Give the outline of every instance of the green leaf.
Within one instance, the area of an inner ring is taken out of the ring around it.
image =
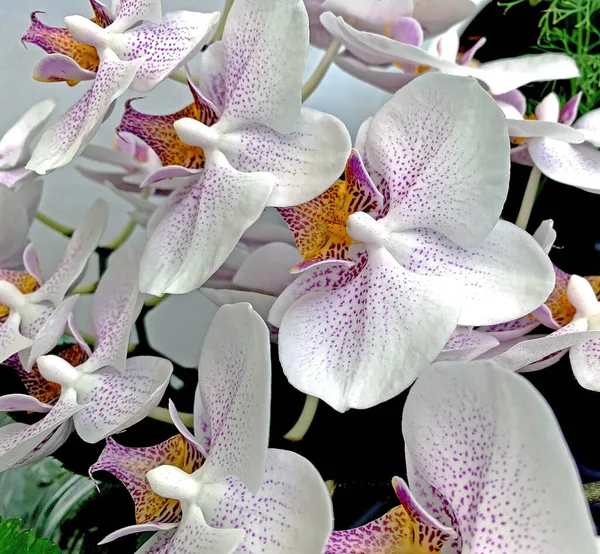
[[[54,543],[46,539],[40,539],[36,538],[33,532],[28,530],[24,531],[20,531],[21,522],[17,519],[10,519],[3,522],[0,516],[0,554],[61,554],[60,548]]]

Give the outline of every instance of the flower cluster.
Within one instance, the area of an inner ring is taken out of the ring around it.
[[[551,410],[518,372],[542,370],[568,353],[575,378],[583,387],[600,392],[600,276],[569,275],[549,261],[556,234],[549,219],[532,236],[525,230],[541,176],[594,193],[600,192],[600,108],[577,119],[580,94],[564,105],[551,93],[527,116],[523,84],[577,77],[577,65],[565,54],[538,54],[480,63],[474,58],[486,39],[459,51],[459,35],[481,6],[470,0],[234,0],[222,14],[181,11],[163,14],[160,0],[119,0],[110,7],[90,0],[93,16],[67,15],[64,28],[49,27],[35,11],[22,40],[47,52],[32,72],[35,80],[88,88],[81,98],[29,147],[55,106],[50,100],[35,104],[0,140],[0,364],[23,384],[19,391],[0,396],[0,411],[12,413],[14,422],[0,428],[0,471],[50,456],[74,434],[87,443],[105,443],[89,477],[108,471],[121,481],[134,499],[136,524],[113,531],[103,542],[140,532],[155,532],[138,553],[291,553],[363,554],[440,552],[462,554],[597,553],[595,534],[572,459]],[[277,343],[279,362],[290,384],[307,395],[308,412],[318,398],[339,412],[371,408],[410,390],[399,421],[405,442],[407,475],[392,479],[399,506],[361,527],[335,531],[330,491],[312,462],[292,451],[269,448],[271,409],[271,343]],[[174,363],[151,348],[143,335],[145,314],[168,296],[197,290],[220,307],[204,339],[193,413],[182,417],[169,397]],[[38,212],[44,176],[79,157],[113,166],[111,170],[77,166],[83,176],[107,187],[132,205],[131,222],[113,243],[100,245],[108,218],[106,201],[96,200],[73,230]],[[392,94],[386,103],[362,125],[353,143],[342,120],[302,105],[322,75],[302,81],[309,44],[328,49],[319,71],[333,62],[345,71]],[[35,217],[70,238],[54,272],[42,272],[28,235]],[[168,77],[182,82],[189,97],[186,106],[170,106],[160,115],[144,113],[144,99],[118,100],[128,89],[146,93]],[[122,444],[118,435],[148,417],[172,421],[176,434],[159,444],[133,448]],[[509,190],[511,161],[533,167],[517,225],[500,218]],[[91,143],[97,131],[114,108],[122,113],[112,148]],[[81,294],[92,294],[89,335],[81,331],[73,310]],[[100,259],[100,279],[91,287],[78,285],[93,254]],[[141,250],[125,242],[138,224],[148,232]],[[135,326],[139,343],[128,343]],[[529,334],[543,325],[547,333]]]

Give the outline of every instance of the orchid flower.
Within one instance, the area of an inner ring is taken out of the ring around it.
[[[429,37],[439,35],[455,25],[475,16],[481,7],[471,0],[400,0],[373,1],[355,0],[350,1],[336,0],[305,0],[310,24],[310,42],[317,47],[326,48],[333,39],[321,23],[319,19],[322,13],[331,12],[352,21],[354,26],[358,29],[384,35],[403,42],[409,42],[415,37]]]
[[[0,186],[5,185],[9,187],[13,187],[32,175],[32,171],[25,168],[25,164],[29,158],[31,141],[41,129],[56,105],[53,100],[44,100],[31,107],[0,139]]]
[[[492,335],[501,341],[516,339],[532,331],[541,324],[553,330],[559,329],[572,321],[576,310],[569,300],[567,293],[567,286],[571,275],[565,272],[553,264],[555,275],[555,285],[553,291],[543,305],[524,317],[500,324],[479,328],[478,330]],[[554,229],[552,220],[544,220],[533,236],[544,250],[549,253],[556,239],[556,233]],[[600,276],[588,276],[584,277],[591,285],[596,295],[600,296]]]
[[[196,55],[211,37],[219,17],[218,13],[207,14],[185,11],[173,12],[161,16],[161,0],[121,0],[116,16],[96,0],[90,0],[97,17],[91,20],[77,15],[65,17],[66,29],[55,29],[41,24],[33,13],[31,26],[22,40],[37,44],[50,54],[35,68],[34,78],[47,81],[64,80],[72,84],[77,81],[95,79],[94,83],[82,98],[52,127],[43,135],[26,167],[41,174],[66,164],[83,150],[92,139],[115,100],[129,88],[145,92],[149,91],[180,66]]]
[[[268,448],[270,392],[270,352],[267,326],[248,304],[225,305],[218,311],[206,336],[199,364],[199,392],[195,409],[195,436],[185,429],[172,406],[171,414],[181,434],[154,447],[144,448],[127,448],[110,441],[91,471],[109,471],[122,481],[134,499],[137,524],[112,533],[103,543],[131,533],[147,531],[159,531],[138,552],[152,552],[165,554],[206,553],[321,553],[333,526],[331,501],[326,486],[315,468],[309,461],[293,452]]]
[[[147,176],[158,170],[162,165],[160,160],[156,153],[145,144],[132,138],[124,138],[118,135],[113,142],[113,149],[95,145],[88,145],[81,154],[82,157],[99,162],[116,166],[122,171],[116,172],[110,172],[82,167],[77,168],[84,176],[100,184],[110,183],[114,187],[122,191],[140,193],[140,186]]]
[[[200,110],[198,119],[178,113],[160,118],[140,117],[138,126],[152,125],[153,133],[170,146],[171,162],[186,166],[164,168],[159,172],[162,179],[189,175],[204,167],[203,171],[186,179],[185,185],[178,187],[156,211],[149,223],[150,238],[142,259],[141,290],[153,294],[184,293],[199,287],[221,266],[248,227],[256,221],[266,206],[290,206],[310,200],[325,190],[341,173],[350,148],[349,133],[337,118],[301,106],[301,82],[308,44],[307,14],[301,0],[237,0],[229,13],[222,40],[211,45],[201,57],[201,91],[218,120],[215,124],[209,112]],[[165,156],[156,145],[149,143],[165,164]],[[127,126],[128,131],[139,136],[132,126]],[[145,184],[157,181],[152,175]]]
[[[507,221],[498,221],[508,187],[509,160],[506,122],[500,109],[473,79],[430,73],[404,87],[375,115],[366,131],[365,146],[368,165],[381,193],[357,158],[347,191],[338,201],[335,220],[329,217],[327,192],[312,202],[313,208],[298,207],[298,218],[285,216],[295,233],[308,268],[277,298],[268,320],[279,329],[279,353],[284,373],[295,387],[308,394],[319,397],[339,411],[373,406],[397,395],[411,384],[421,370],[439,355],[455,327],[497,323],[529,313],[548,297],[555,279],[548,257],[532,237]],[[331,229],[331,235],[317,235],[324,223]],[[374,204],[378,207],[370,212],[352,211]],[[306,232],[319,239],[314,242],[299,238]],[[522,281],[527,287],[514,286]]]
[[[31,346],[36,335],[54,312],[62,306],[61,310],[65,312],[74,300],[70,298],[63,302],[64,297],[77,279],[83,272],[90,257],[98,244],[107,221],[107,204],[98,199],[77,226],[56,270],[47,280],[43,282],[37,265],[37,258],[33,245],[27,247],[23,256],[26,272],[6,270],[0,271],[0,309],[6,319],[0,326],[0,362],[13,354]]]
[[[500,95],[511,92],[527,83],[572,78],[579,76],[579,72],[575,63],[569,56],[557,53],[524,56],[498,60],[476,65],[472,64],[472,55],[484,43],[480,40],[470,51],[461,56],[458,63],[446,56],[432,54],[421,48],[419,37],[415,37],[415,41],[405,43],[383,36],[355,29],[339,17],[330,12],[321,15],[321,22],[326,29],[345,46],[349,53],[367,63],[398,63],[402,67],[407,66],[407,73],[374,71],[359,61],[348,58],[341,57],[337,63],[342,69],[387,91],[395,92],[423,72],[436,71],[459,76],[470,76],[480,80],[491,95]]]
[[[537,166],[544,175],[558,182],[576,187],[594,193],[600,193],[600,113],[600,109],[593,110],[576,120],[581,94],[574,96],[561,109],[559,99],[555,93],[550,93],[537,105],[533,119],[524,119],[509,107],[503,106],[509,120],[509,128],[511,136],[516,137],[518,146],[512,149],[511,158],[518,163]]]
[[[32,411],[44,414],[41,420],[31,425],[15,423],[0,428],[0,469],[5,469],[19,463],[56,430],[71,420],[77,434],[86,442],[95,443],[140,421],[158,404],[168,384],[173,368],[169,361],[158,357],[142,356],[126,359],[128,342],[131,328],[141,308],[141,299],[137,284],[138,278],[139,255],[125,247],[112,256],[110,265],[99,283],[92,307],[92,322],[96,338],[96,345],[92,354],[86,346],[80,345],[87,355],[64,356],[49,354],[62,336],[71,309],[65,310],[61,317],[54,314],[46,323],[33,344],[25,368],[29,373],[25,383],[32,395],[13,394],[0,397],[0,409],[7,411]]]
[[[438,363],[424,371],[409,393],[402,418],[410,492],[402,479],[394,477],[393,484],[401,504],[380,518],[361,527],[332,533],[326,550],[327,554],[398,552],[463,554],[522,553],[526,552],[596,554],[595,531],[576,468],[554,416],[541,395],[522,377],[490,366],[489,362]]]

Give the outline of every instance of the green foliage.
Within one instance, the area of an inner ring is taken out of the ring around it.
[[[61,554],[60,548],[54,543],[46,539],[37,539],[32,531],[20,531],[21,523],[18,519],[10,519],[3,522],[0,516],[0,554]]]
[[[541,5],[543,9],[539,24],[540,32],[538,40],[539,50],[546,52],[563,52],[574,58],[581,72],[580,78],[570,80],[570,86],[565,87],[549,82],[548,91],[553,90],[558,94],[563,103],[580,91],[583,93],[580,109],[580,115],[600,106],[600,30],[597,25],[600,20],[600,0],[514,0],[499,4],[507,9],[527,1],[533,6]]]

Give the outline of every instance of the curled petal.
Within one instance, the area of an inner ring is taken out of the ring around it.
[[[496,224],[507,194],[510,165],[508,157],[509,149],[505,118],[498,107],[476,82],[447,75],[427,74],[403,88],[376,114],[369,128],[366,147],[369,163],[386,182],[390,190],[390,210],[382,221],[391,230],[399,231],[421,227],[427,227],[437,230],[462,246],[480,244],[491,232]],[[429,117],[422,117],[425,109]]]
[[[10,313],[4,322],[0,323],[0,362],[4,361],[16,353],[26,349],[32,345],[33,341],[22,334],[19,329],[21,322],[21,315],[15,311]]]
[[[71,85],[77,84],[81,81],[93,80],[96,76],[97,67],[100,61],[98,61],[93,70],[85,69],[80,66],[75,60],[68,56],[63,54],[56,53],[45,56],[34,68],[33,76],[35,80],[43,82],[50,82],[65,81]]]
[[[490,333],[486,333],[458,327],[453,333],[436,359],[436,361],[468,361],[476,358],[485,352],[497,346],[500,342]]]
[[[76,385],[79,402],[87,405],[74,419],[76,431],[84,441],[91,443],[97,442],[110,435],[124,430],[145,418],[148,414],[160,401],[168,385],[173,368],[171,363],[165,359],[148,356],[138,356],[127,360],[125,371],[119,371],[111,367],[103,368],[93,373],[81,376]]]
[[[142,448],[132,448],[119,445],[111,437],[107,437],[107,443],[97,462],[92,465],[89,471],[90,475],[98,471],[107,471],[119,479],[128,490],[135,503],[135,515],[137,524],[151,523],[177,523],[181,518],[181,506],[178,500],[162,498],[151,489],[145,474],[150,470],[161,465],[172,465],[192,473],[201,466],[203,459],[198,450],[180,435],[177,435],[155,446]]]
[[[284,372],[292,384],[301,391],[321,398],[341,413],[349,408],[368,408],[396,396],[413,382],[421,368],[432,362],[440,352],[456,326],[459,308],[451,299],[457,297],[441,279],[418,275],[406,270],[384,249],[378,248],[369,251],[367,264],[353,281],[335,291],[305,294],[284,313],[279,332],[279,355]]]
[[[463,543],[458,551],[520,552],[535,551],[556,554],[573,551],[589,554],[595,553],[595,533],[587,504],[581,493],[581,484],[577,471],[554,416],[542,396],[523,377],[490,366],[489,362],[439,363],[424,371],[411,390],[404,408],[402,426],[407,450],[409,483],[414,496],[426,509],[439,504],[439,497],[444,499]],[[539,505],[551,505],[552,509],[540,510]],[[552,501],[561,497],[560,505]]]
[[[27,412],[45,413],[49,412],[53,407],[40,401],[33,396],[22,394],[7,394],[9,395],[0,396],[0,412],[29,411]]]
[[[529,314],[520,318],[506,322],[487,326],[478,327],[478,331],[483,332],[492,336],[502,342],[514,339],[525,335],[539,326],[540,322],[536,318]]]

